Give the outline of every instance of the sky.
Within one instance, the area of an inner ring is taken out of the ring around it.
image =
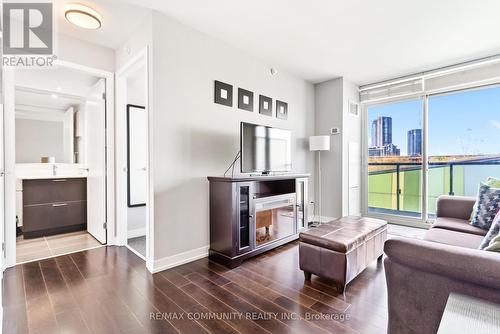
[[[500,154],[500,87],[494,87],[485,89],[465,91],[451,94],[434,96],[429,98],[429,155],[433,156],[440,155],[487,154]],[[370,107],[368,111],[368,124],[369,138],[371,138],[371,124],[378,116],[385,116],[392,117],[393,142],[401,149],[401,155],[407,155],[407,132],[412,129],[422,128],[422,114],[423,104],[422,100],[411,100],[402,102]]]

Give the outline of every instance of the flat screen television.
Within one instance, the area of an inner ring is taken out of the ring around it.
[[[242,173],[260,173],[267,174],[273,172],[286,172],[291,171],[291,131],[260,125],[243,122],[241,122],[240,134],[241,170]]]

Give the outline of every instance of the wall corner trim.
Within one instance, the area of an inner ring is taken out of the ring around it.
[[[151,273],[155,273],[188,263],[208,256],[208,253],[209,245],[194,249],[184,252],[155,260],[147,264],[147,268]]]

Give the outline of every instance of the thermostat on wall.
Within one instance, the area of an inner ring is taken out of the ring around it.
[[[340,128],[338,127],[332,127],[330,131],[331,136],[332,135],[335,135],[340,134]]]

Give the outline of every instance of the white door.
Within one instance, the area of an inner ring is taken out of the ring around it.
[[[5,241],[4,237],[5,233],[4,228],[5,228],[4,224],[5,220],[4,213],[5,215],[4,190],[4,155],[4,125],[3,121],[4,117],[3,105],[0,103],[0,242],[5,246]],[[0,271],[3,272],[5,251],[2,246],[0,253]]]
[[[87,230],[91,234],[101,243],[106,243],[106,148],[106,131],[105,127],[106,107],[104,96],[105,88],[105,82],[102,78],[93,88],[85,107],[86,118],[85,135],[86,159],[85,163],[88,169],[87,186]]]
[[[2,140],[3,150],[2,163],[4,170],[4,175],[2,180],[4,189],[2,205],[3,205],[3,240],[5,243],[5,257],[3,258],[5,267],[10,267],[16,265],[16,188],[15,165],[15,90],[14,86],[15,80],[14,68],[4,67],[2,70],[3,105],[2,132]]]

